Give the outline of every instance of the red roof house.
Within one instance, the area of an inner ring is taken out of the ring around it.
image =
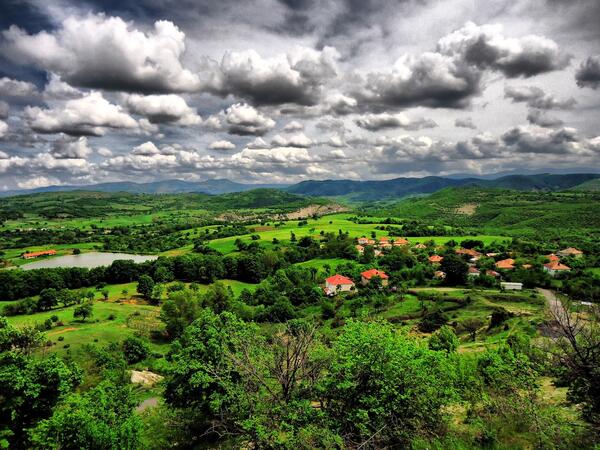
[[[349,278],[339,274],[335,274],[325,280],[325,290],[326,294],[330,295],[334,295],[340,292],[346,292],[351,291],[355,287],[355,283]]]
[[[554,261],[543,265],[544,266],[544,270],[550,274],[552,276],[556,275],[557,273],[561,273],[568,272],[572,269],[564,264],[563,264],[558,261]]]
[[[433,255],[429,257],[429,262],[433,264],[437,264],[442,262],[444,258],[438,255]]]
[[[379,277],[382,281],[382,285],[385,286],[388,284],[388,280],[389,276],[384,272],[377,269],[371,269],[361,273],[361,281],[363,285],[367,285],[373,277]]]
[[[499,269],[508,270],[514,269],[514,259],[508,258],[510,259],[507,259],[496,262],[495,266]]]
[[[29,259],[36,258],[42,256],[47,256],[56,255],[56,250],[48,250],[44,251],[40,251],[36,252],[25,253],[21,256],[25,259]]]

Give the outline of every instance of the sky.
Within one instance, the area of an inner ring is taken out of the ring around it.
[[[0,189],[26,189],[51,185],[175,179],[194,181],[222,178],[248,183],[290,183],[311,179],[383,179],[407,177],[546,172],[600,172],[600,0],[219,0],[0,0]]]

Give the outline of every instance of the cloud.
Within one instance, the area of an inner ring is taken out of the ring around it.
[[[8,130],[8,126],[7,123],[1,120],[0,121],[0,138],[4,137],[6,134]]]
[[[565,68],[569,63],[571,56],[563,52],[553,40],[539,35],[529,35],[518,38],[508,38],[503,35],[503,25],[489,24],[479,26],[472,22],[467,22],[465,26],[449,34],[438,41],[437,49],[440,53],[457,58],[482,69],[489,69],[501,72],[509,78],[522,77],[530,77],[543,73]]]
[[[285,125],[284,130],[286,132],[290,132],[299,131],[304,129],[304,125],[301,123],[295,120],[292,121]]]
[[[125,96],[124,103],[130,112],[147,117],[150,122],[155,124],[160,123],[174,123],[185,126],[198,125],[202,123],[202,119],[197,113],[196,109],[189,107],[184,99],[180,96],[175,94],[159,95],[144,95],[133,94]]]
[[[109,157],[113,156],[113,152],[109,149],[105,147],[101,147],[97,149],[97,152],[100,156],[105,157]]]
[[[378,131],[384,129],[397,128],[401,128],[409,130],[417,130],[425,128],[433,128],[438,126],[433,120],[424,118],[414,119],[410,119],[403,113],[392,114],[388,113],[382,113],[380,114],[368,114],[355,120],[355,122],[359,127],[364,128],[370,131]]]
[[[529,123],[543,127],[549,127],[549,128],[562,126],[564,123],[563,121],[556,117],[548,115],[545,111],[534,109],[535,110],[530,110],[527,116],[527,119]]]
[[[255,105],[270,105],[292,103],[303,105],[315,105],[319,100],[324,81],[336,75],[336,64],[340,55],[333,47],[326,47],[319,51],[313,49],[298,47],[287,54],[269,58],[262,58],[254,49],[241,52],[226,52],[220,62],[205,59],[201,73],[203,90],[223,97],[230,95],[247,100]]]
[[[561,100],[556,99],[553,95],[547,94],[539,87],[527,86],[513,87],[515,86],[505,86],[505,98],[511,98],[513,103],[524,102],[529,108],[546,109],[572,109],[577,103],[573,97],[567,99]]]
[[[36,86],[34,84],[27,82],[13,79],[6,77],[2,77],[0,80],[0,96],[5,97],[29,97],[33,96],[38,93]]]
[[[309,138],[303,133],[299,133],[288,137],[284,137],[280,135],[274,136],[270,144],[275,147],[287,147],[308,148],[313,145],[313,141]]]
[[[577,129],[564,127],[557,129],[553,129],[525,126],[520,126],[512,129],[502,135],[502,139],[505,144],[516,151],[524,153],[557,154],[576,154],[585,153],[585,149],[577,135]]]
[[[325,103],[327,106],[327,110],[335,114],[340,115],[344,115],[349,114],[355,111],[357,107],[358,103],[356,99],[352,97],[340,93],[336,93],[331,95],[327,97]]]
[[[138,123],[133,118],[123,111],[120,106],[112,104],[105,99],[100,92],[91,92],[83,97],[66,101],[58,106],[45,109],[38,107],[25,107],[25,115],[32,130],[42,133],[63,133],[76,136],[85,135],[100,136],[104,134],[107,128],[120,129],[134,129],[138,127]]]
[[[37,177],[26,179],[28,180],[17,183],[17,186],[22,189],[32,189],[54,185],[58,185],[61,184],[59,180],[55,178],[49,178],[42,176],[37,176]]]
[[[44,88],[43,94],[46,99],[63,99],[63,100],[76,98],[81,97],[82,93],[81,91],[73,87],[67,83],[61,80],[60,76],[50,73],[48,82]]]
[[[160,93],[194,91],[199,88],[199,78],[183,66],[180,59],[185,51],[185,34],[170,21],[156,21],[152,29],[144,33],[119,17],[108,17],[102,14],[90,14],[84,17],[69,16],[52,32],[43,31],[30,35],[25,30],[13,25],[3,33],[7,55],[19,64],[33,64],[39,68],[59,75],[71,85],[96,89],[117,90],[150,93]]]
[[[473,121],[471,117],[466,117],[464,118],[457,118],[455,121],[455,126],[461,128],[477,129],[477,128]]]
[[[212,150],[233,150],[237,147],[234,144],[229,141],[225,140],[218,140],[220,141],[215,141],[210,144],[209,147]]]
[[[147,156],[151,156],[160,154],[161,152],[152,141],[148,141],[144,143],[137,146],[133,148],[131,154],[136,155]]]
[[[581,63],[579,67],[576,72],[576,82],[579,87],[589,87],[593,89],[597,89],[600,85],[600,55],[596,56],[591,56]]]
[[[61,159],[86,158],[92,153],[92,149],[88,146],[87,137],[80,137],[77,139],[68,138],[64,136],[52,143],[51,154],[55,157]]]
[[[257,109],[247,104],[235,103],[217,116],[213,116],[208,119],[207,123],[218,129],[225,128],[229,133],[239,135],[251,135],[262,136],[275,127],[275,121],[259,112]]]

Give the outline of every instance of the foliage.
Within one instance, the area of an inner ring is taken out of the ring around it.
[[[126,361],[130,364],[136,363],[146,359],[149,353],[149,349],[147,344],[139,338],[135,337],[129,337],[123,341],[123,351]]]

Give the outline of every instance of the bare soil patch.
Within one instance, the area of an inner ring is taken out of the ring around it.
[[[479,205],[476,203],[467,203],[465,204],[464,204],[460,207],[456,209],[456,213],[459,214],[467,215],[471,216],[471,215],[475,214],[476,210]]]

